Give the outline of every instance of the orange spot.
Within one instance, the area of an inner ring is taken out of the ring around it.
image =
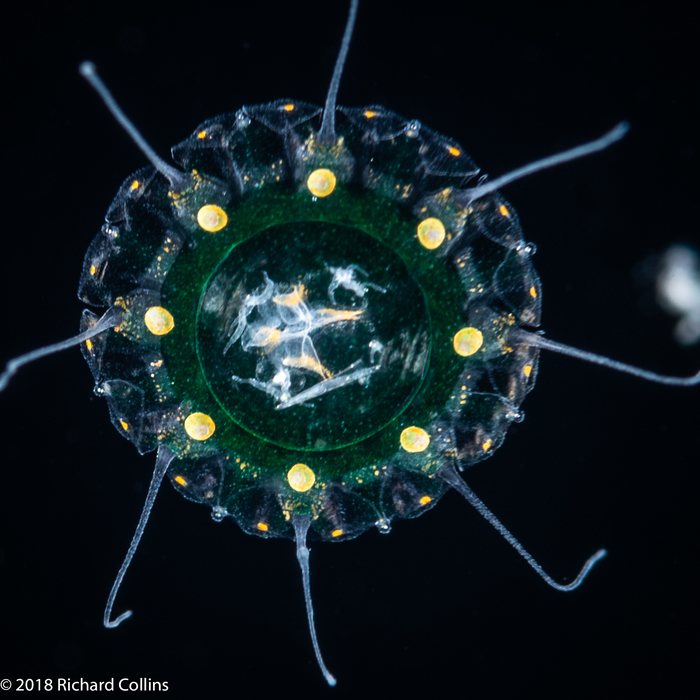
[[[133,191],[137,189],[139,189],[138,188],[140,184],[138,180],[134,180],[129,188]]]
[[[523,372],[528,378],[530,375],[532,370],[532,366],[531,365],[527,365],[523,367]]]
[[[294,110],[295,109],[295,105],[292,103],[288,103],[283,106],[284,111],[290,112]]]
[[[376,116],[378,114],[374,111],[370,110],[366,110],[363,115],[367,118],[372,118]]]
[[[90,274],[94,276],[97,270],[95,266],[96,265],[91,265],[90,268]]]
[[[451,155],[455,156],[459,156],[462,152],[457,148],[453,146],[448,147],[448,151]]]
[[[529,291],[531,297],[536,298],[537,296],[537,292],[534,286],[532,286]]]
[[[304,284],[294,285],[292,292],[275,296],[272,300],[276,304],[288,306],[295,306],[300,304],[304,301],[306,294],[306,290]]]
[[[297,357],[285,357],[282,362],[283,365],[301,369],[309,370],[314,372],[325,379],[332,377],[332,373],[313,357],[309,355],[303,354]]]
[[[259,522],[258,524],[257,522],[257,527],[260,531],[267,532],[268,530],[269,529],[267,524],[263,522]]]
[[[278,343],[282,333],[280,330],[269,327],[262,327],[254,332],[253,337],[250,344],[254,347],[264,347],[269,345],[276,346]]]
[[[129,429],[129,425],[126,421],[122,420],[120,420],[120,424],[123,429],[123,430],[127,431]]]
[[[343,534],[343,530],[341,529],[336,529],[331,533],[333,537],[338,537],[342,535]]]
[[[505,205],[501,205],[499,208],[500,213],[504,216],[509,217],[509,211]]]
[[[92,350],[93,345],[91,341],[91,340],[87,339],[85,345],[86,343],[86,347],[89,351]]]
[[[207,135],[207,133],[204,129],[197,134],[197,138],[202,139],[204,139]]]
[[[423,496],[420,500],[420,504],[425,506],[426,505],[432,500],[431,497],[427,496]]]
[[[174,481],[180,485],[184,487],[187,486],[187,482],[185,478],[179,475],[175,477]]]
[[[318,309],[316,313],[320,318],[321,323],[331,323],[339,321],[349,321],[356,320],[364,313],[364,309],[348,310],[338,310],[330,308],[326,308],[322,309]]]
[[[489,439],[485,441],[482,446],[483,450],[486,451],[490,449],[492,445],[492,441]]]

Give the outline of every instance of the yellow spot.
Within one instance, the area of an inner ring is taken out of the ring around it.
[[[522,370],[524,374],[528,377],[530,376],[532,370],[532,366],[530,365],[525,365]]]
[[[228,224],[228,217],[225,211],[220,207],[216,205],[205,205],[197,212],[197,220],[200,227],[206,231],[213,233],[221,230]]]
[[[171,332],[174,327],[174,319],[171,313],[165,308],[157,306],[153,306],[148,309],[144,316],[144,321],[147,328],[151,333],[157,336],[162,336]]]
[[[122,426],[123,430],[127,431],[129,429],[129,425],[126,421],[122,420],[120,420],[120,425]]]
[[[289,293],[278,295],[273,297],[273,302],[280,305],[291,306],[295,306],[300,304],[304,301],[306,294],[306,290],[304,284],[294,285],[293,291]]]
[[[317,315],[320,317],[322,324],[344,321],[351,321],[356,320],[364,313],[364,309],[348,310],[338,310],[330,308],[325,308],[316,310]]]
[[[306,465],[301,463],[297,463],[287,472],[287,480],[292,489],[299,492],[305,492],[312,488],[315,481],[315,473]]]
[[[448,147],[448,151],[451,155],[455,156],[459,156],[462,152],[457,148],[453,146]]]
[[[283,365],[300,369],[304,369],[312,371],[316,373],[324,379],[330,378],[332,375],[330,371],[326,368],[315,358],[309,355],[303,354],[297,357],[285,357],[282,362]]]
[[[175,482],[184,487],[188,484],[187,480],[183,477],[179,475],[174,478]]]
[[[531,297],[536,298],[537,294],[537,292],[534,286],[532,286],[529,291]]]
[[[292,103],[288,103],[283,106],[284,111],[290,112],[294,110],[295,109],[295,105]]]
[[[214,434],[216,426],[211,417],[206,414],[200,412],[196,412],[187,416],[184,424],[185,430],[189,437],[195,440],[202,441],[206,440]]]
[[[426,218],[417,226],[417,235],[420,243],[428,250],[433,250],[439,247],[445,239],[445,228],[442,222],[436,218]]]
[[[90,274],[94,276],[97,270],[95,266],[96,265],[91,265],[90,268]]]
[[[343,534],[343,530],[341,529],[336,529],[331,533],[332,535],[332,537],[338,537],[342,535]]]
[[[204,129],[197,134],[197,138],[200,139],[204,139],[207,135],[207,133]]]
[[[376,116],[377,114],[375,111],[371,110],[365,110],[364,115],[366,118],[370,118],[370,119]]]
[[[140,185],[139,181],[138,180],[135,180],[131,183],[130,187],[131,191],[137,190]]]
[[[483,335],[480,330],[472,327],[465,327],[456,333],[453,339],[453,344],[455,352],[460,356],[467,357],[476,353],[481,347],[483,343]]]
[[[260,531],[267,532],[269,528],[267,524],[263,522],[259,522],[258,524],[257,522],[257,527]]]
[[[409,452],[415,453],[424,451],[428,446],[430,442],[430,435],[424,430],[416,426],[411,426],[404,429],[400,436],[400,443],[403,449]]]
[[[431,497],[427,496],[423,496],[420,500],[420,504],[425,506],[426,505],[432,500]]]
[[[506,217],[509,217],[509,211],[505,205],[501,205],[499,208],[500,214]]]
[[[491,448],[492,444],[492,443],[491,439],[487,439],[482,445],[482,447],[484,451],[488,451]]]
[[[87,350],[91,351],[93,346],[92,341],[89,339],[85,342]]]
[[[310,174],[307,180],[307,188],[314,196],[323,198],[331,194],[334,190],[336,186],[336,178],[333,172],[327,169],[317,169]]]
[[[253,347],[264,347],[270,345],[275,346],[277,345],[282,334],[281,330],[265,326],[254,331],[253,337],[250,342]]]

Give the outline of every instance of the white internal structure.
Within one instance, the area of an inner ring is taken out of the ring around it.
[[[674,330],[675,339],[682,345],[690,345],[700,341],[700,255],[691,248],[680,245],[673,245],[664,253],[656,282],[657,298],[660,305],[669,313],[681,317]]]
[[[371,290],[385,294],[385,289],[371,282],[361,280],[368,274],[355,264],[344,267],[328,267],[332,276],[327,292],[332,306],[309,302],[307,288],[301,282],[292,286],[275,282],[264,272],[264,284],[252,293],[246,295],[241,305],[230,337],[224,349],[224,354],[239,341],[243,350],[260,354],[254,379],[232,375],[233,382],[248,384],[269,395],[276,401],[278,410],[301,404],[355,382],[367,384],[371,376],[381,365],[384,347],[380,340],[372,339],[366,347],[369,363],[360,357],[342,370],[333,374],[324,364],[318,354],[313,337],[316,332],[331,325],[339,326],[365,321],[362,317],[367,307],[366,293]],[[340,288],[362,301],[359,308],[337,308],[336,294]],[[317,380],[310,387],[305,386],[309,377]],[[362,355],[365,348],[359,348]]]

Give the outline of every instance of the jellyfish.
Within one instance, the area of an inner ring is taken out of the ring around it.
[[[79,337],[10,362],[5,381],[22,363],[79,344],[95,377],[97,394],[107,400],[114,426],[142,452],[157,450],[156,468],[138,529],[108,601],[104,625],[116,626],[130,615],[111,616],[116,593],[140,538],[164,474],[185,497],[209,506],[216,521],[230,516],[250,535],[290,537],[296,541],[312,641],[318,662],[329,684],[335,681],[324,665],[315,633],[306,537],[342,542],[374,527],[387,533],[393,520],[418,516],[432,508],[450,487],[458,491],[509,541],[547,583],[560,590],[573,590],[604,553],[594,553],[571,584],[556,584],[464,483],[458,472],[494,454],[511,424],[522,419],[521,403],[534,385],[541,348],[567,354],[662,383],[691,386],[699,380],[666,377],[550,341],[538,333],[541,287],[514,209],[498,192],[510,182],[540,170],[607,148],[626,133],[623,124],[597,140],[486,181],[458,143],[380,106],[336,110],[336,100],[357,9],[354,1],[324,109],[289,99],[251,107],[207,121],[175,149],[176,169],[156,155],[119,109],[89,63],[81,69],[153,165],[126,179],[85,259],[79,295],[88,303],[109,308],[101,317],[86,311]]]

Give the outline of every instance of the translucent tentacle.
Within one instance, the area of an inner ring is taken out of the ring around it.
[[[297,546],[297,558],[301,567],[304,593],[308,621],[313,647],[317,661],[327,683],[332,687],[336,685],[336,680],[329,672],[322,658],[316,634],[310,587],[309,550],[306,544],[306,538],[311,521],[309,516],[302,516],[296,515],[291,517],[294,528]]]
[[[536,161],[505,174],[494,180],[485,182],[477,187],[463,190],[462,196],[466,197],[468,201],[472,201],[500,189],[505,185],[539,171],[603,150],[622,138],[628,132],[630,125],[626,122],[621,122],[611,130],[598,139],[568,150]]]
[[[689,377],[678,377],[660,374],[638,368],[628,364],[586,351],[546,339],[538,334],[519,329],[514,331],[512,335],[520,343],[548,350],[596,364],[649,381],[672,386],[694,386],[700,384],[700,371]]]
[[[128,550],[110,592],[103,616],[103,623],[106,628],[113,628],[118,626],[132,615],[132,611],[128,610],[120,615],[114,620],[110,620],[115,599],[121,584],[135,553],[148,521],[155,499],[164,476],[175,455],[167,448],[161,445],[158,450],[155,466],[144,506],[135,532]]]
[[[605,549],[601,549],[588,559],[572,583],[564,585],[558,583],[551,578],[496,517],[474,493],[459,475],[452,464],[443,466],[437,474],[464,497],[514,548],[528,563],[548,585],[560,591],[567,592],[574,590],[580,585],[593,566],[608,553]]]
[[[111,113],[150,162],[162,175],[166,177],[172,186],[182,185],[184,175],[174,167],[167,163],[154,151],[120,107],[98,74],[95,64],[89,61],[85,61],[79,65],[79,71],[97,93]]]
[[[319,140],[324,143],[332,143],[336,140],[335,123],[335,115],[338,92],[344,66],[348,52],[358,10],[359,0],[352,0],[342,41],[329,88],[323,112],[322,125],[318,134]]]
[[[110,308],[98,321],[85,331],[71,338],[33,351],[8,361],[5,370],[0,377],[0,391],[4,390],[12,377],[20,367],[30,362],[66,349],[76,346],[101,333],[120,324],[122,316],[121,311],[115,308]]]

